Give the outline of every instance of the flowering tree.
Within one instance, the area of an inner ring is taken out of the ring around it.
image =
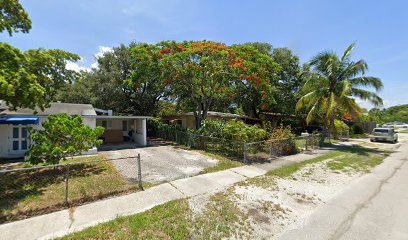
[[[196,120],[197,128],[200,128],[202,120],[206,119],[208,111],[213,102],[226,97],[234,98],[234,87],[238,84],[242,84],[255,88],[261,92],[260,99],[264,100],[261,104],[271,104],[272,88],[270,79],[273,74],[270,67],[273,61],[269,56],[258,53],[252,46],[231,47],[221,43],[208,41],[172,42],[162,42],[157,45],[158,49],[152,55],[160,59],[160,66],[163,72],[162,79],[171,90],[172,94],[179,100],[186,100],[194,104],[194,112]]]
[[[238,65],[237,71],[239,72],[239,77],[235,82],[235,91],[237,94],[236,102],[244,107],[246,112],[253,116],[259,118],[259,110],[267,110],[273,104],[275,104],[274,94],[276,90],[275,86],[278,86],[278,78],[277,73],[281,72],[281,67],[272,59],[270,55],[261,52],[253,46],[249,45],[234,45],[233,48],[237,55],[237,60],[242,62],[242,64]]]

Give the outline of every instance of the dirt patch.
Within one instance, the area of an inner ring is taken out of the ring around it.
[[[281,178],[274,176],[263,176],[256,178],[250,179],[245,182],[234,185],[223,193],[234,203],[242,214],[248,217],[247,222],[251,225],[244,231],[250,231],[241,234],[248,234],[253,239],[274,239],[280,236],[285,231],[298,228],[302,223],[318,206],[323,204],[333,197],[355,179],[361,176],[363,173],[351,169],[346,172],[337,172],[332,170],[327,167],[327,163],[336,159],[334,158],[303,166],[302,168],[287,178]],[[201,214],[206,211],[206,204],[210,201],[211,196],[205,195],[191,198],[189,201],[190,207],[195,214]]]

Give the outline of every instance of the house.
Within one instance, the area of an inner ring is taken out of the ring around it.
[[[42,123],[47,120],[48,116],[52,114],[65,113],[72,115],[77,115],[82,117],[83,123],[93,128],[100,126],[104,127],[105,131],[102,138],[106,144],[118,144],[126,142],[134,143],[140,146],[147,146],[146,129],[146,122],[147,116],[113,116],[112,111],[94,108],[91,104],[52,103],[49,108],[44,109],[44,111],[39,110],[34,114],[32,109],[19,109],[15,111],[9,110],[5,104],[0,102],[0,158],[18,158],[23,156],[28,149],[30,142],[27,129],[29,127],[40,129]],[[93,148],[88,151],[87,154],[92,154],[96,153],[97,149]]]
[[[196,120],[194,114],[194,112],[188,112],[186,113],[182,113],[174,115],[163,116],[162,118],[163,122],[170,124],[179,124],[183,127],[186,128],[195,129],[196,127]],[[227,121],[235,119],[241,121],[242,121],[248,124],[261,124],[261,120],[256,118],[252,118],[247,116],[242,116],[237,114],[227,113],[220,112],[208,111],[207,115],[207,119],[214,119],[223,120]]]

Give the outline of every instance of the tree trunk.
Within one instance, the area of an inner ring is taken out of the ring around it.
[[[329,124],[328,128],[329,136],[329,141],[330,145],[332,143],[331,141],[334,131],[334,123],[335,117],[332,113],[329,117]]]

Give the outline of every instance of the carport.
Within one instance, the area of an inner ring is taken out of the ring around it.
[[[113,116],[98,115],[96,118],[96,126],[100,126],[105,128],[105,132],[102,136],[102,141],[103,139],[105,145],[126,145],[133,146],[131,145],[143,146],[147,145],[146,119],[150,117],[146,116]]]

